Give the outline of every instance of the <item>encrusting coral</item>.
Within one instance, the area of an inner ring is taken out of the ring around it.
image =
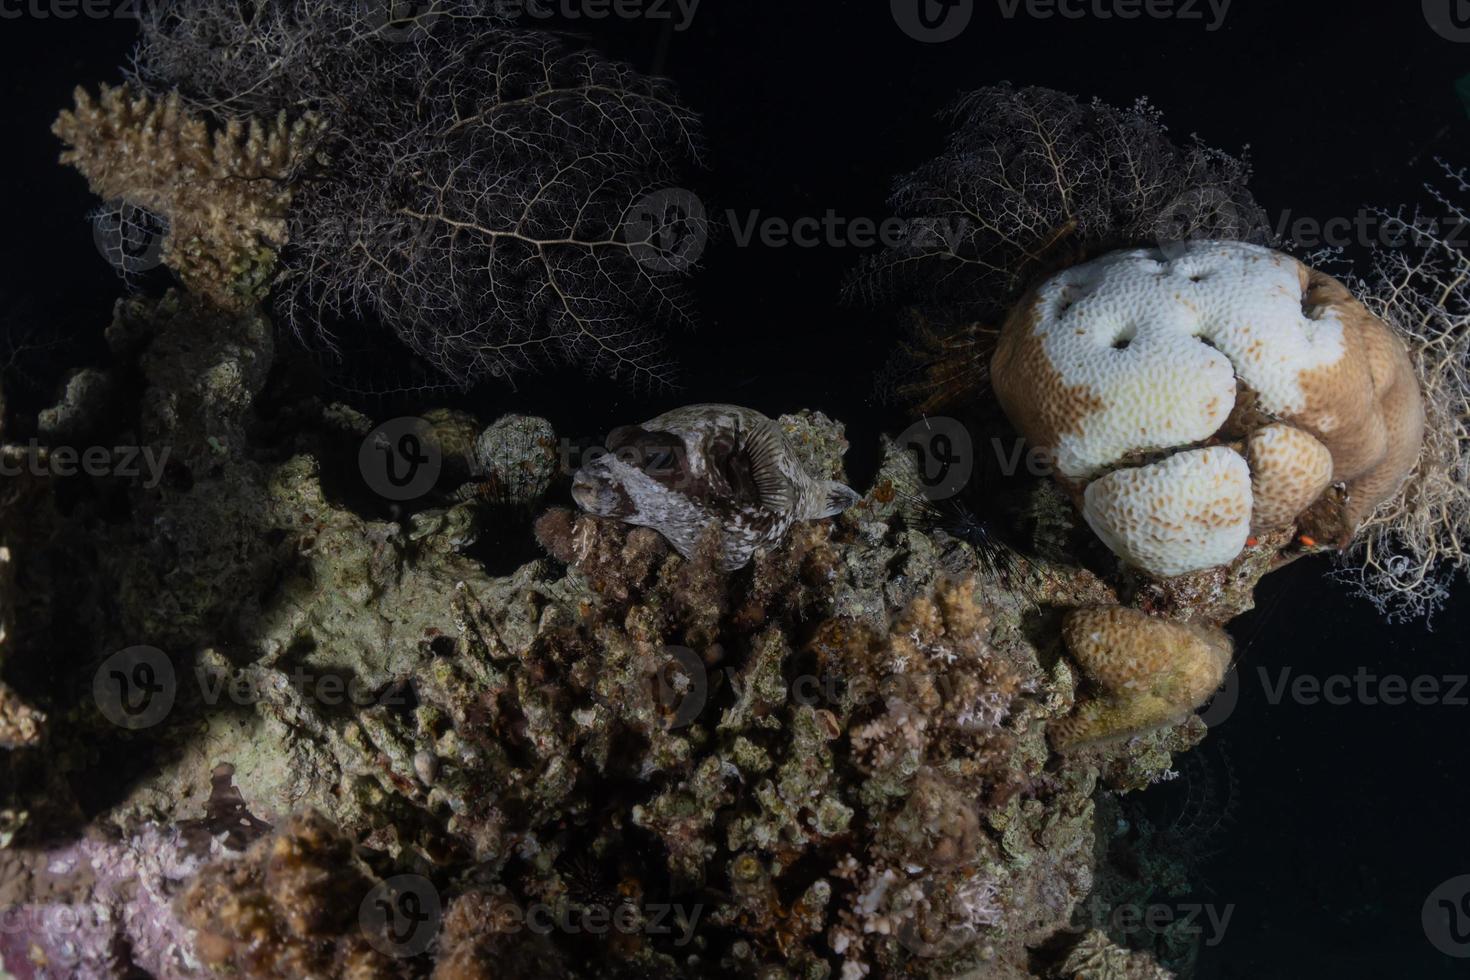
[[[203,818],[167,823],[144,819],[124,830],[103,820],[78,839],[0,851],[0,896],[6,907],[5,929],[0,929],[0,962],[11,973],[42,980],[102,980],[139,973],[161,980],[184,980],[206,972],[195,933],[176,899],[212,862],[229,861],[268,828],[246,811],[231,783],[229,766],[220,766],[213,775],[213,791]]]
[[[1080,702],[1071,716],[1050,725],[1051,742],[1059,748],[1071,748],[1101,739],[1122,737],[1181,721],[1218,691],[1232,660],[1232,645],[1228,636],[1218,629],[1160,619],[1128,607],[1116,606],[1073,610],[1064,621],[1062,632],[1068,651],[1100,693]]]
[[[160,216],[168,222],[160,256],[189,289],[228,309],[241,309],[261,300],[270,284],[279,252],[287,241],[287,218],[292,196],[292,182],[317,147],[322,129],[320,118],[308,113],[289,120],[284,109],[267,121],[232,118],[217,126],[187,108],[177,93],[155,96],[132,88],[103,85],[96,100],[78,87],[73,109],[61,113],[52,129],[67,146],[60,159],[85,175],[93,192],[107,201],[122,201]]]

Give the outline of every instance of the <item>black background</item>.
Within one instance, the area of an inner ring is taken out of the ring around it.
[[[883,219],[889,180],[938,152],[945,134],[939,111],[965,90],[1002,80],[1048,86],[1122,105],[1147,95],[1181,138],[1195,132],[1227,151],[1250,145],[1256,194],[1273,219],[1352,217],[1361,206],[1419,202],[1437,156],[1470,166],[1470,113],[1455,84],[1470,72],[1470,47],[1432,31],[1418,0],[1331,2],[1235,0],[1221,29],[1208,32],[1205,21],[1004,18],[998,0],[977,0],[974,21],[959,40],[922,44],[899,30],[884,0],[704,0],[686,32],[653,20],[558,22],[616,58],[671,76],[706,123],[706,169],[690,182],[716,213]],[[1199,874],[1205,900],[1235,909],[1222,943],[1202,956],[1204,978],[1428,978],[1470,975],[1470,961],[1443,957],[1425,939],[1420,910],[1433,887],[1470,870],[1465,757],[1470,707],[1269,703],[1258,671],[1324,677],[1358,671],[1444,678],[1467,673],[1465,588],[1433,624],[1387,625],[1367,606],[1324,578],[1331,565],[1320,559],[1277,572],[1260,587],[1258,610],[1233,624],[1241,656],[1240,705],[1213,736],[1231,758],[1239,785],[1231,830]],[[733,401],[775,413],[816,407],[848,423],[854,484],[872,469],[878,431],[902,420],[872,400],[872,373],[892,350],[897,335],[891,314],[844,307],[839,285],[860,254],[853,248],[740,247],[729,234],[711,244],[696,282],[700,326],[674,342],[682,364],[682,390],[641,397],[567,371],[473,393],[465,402],[485,419],[512,408],[547,415],[560,431],[594,435],[687,401]],[[48,395],[57,369],[93,356],[120,284],[92,246],[84,181],[55,163],[58,145],[47,129],[75,85],[117,80],[134,32],[131,20],[35,16],[35,0],[4,0],[0,29],[5,195],[0,201],[0,313],[9,332],[42,326],[70,344],[27,368],[26,380]]]

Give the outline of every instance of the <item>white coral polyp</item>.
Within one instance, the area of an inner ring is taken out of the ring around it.
[[[1263,532],[1289,526],[1299,514],[1313,504],[1331,483],[1334,463],[1330,451],[1306,431],[1284,424],[1263,426],[1251,434],[1247,449],[1248,460],[1252,473],[1254,504],[1252,519],[1253,530]]]
[[[1069,400],[1079,409],[1061,427],[1055,447],[1059,472],[1075,480],[1090,477],[1135,452],[1151,452],[1203,442],[1221,428],[1235,406],[1238,379],[1257,394],[1262,410],[1287,417],[1303,410],[1309,401],[1303,383],[1316,371],[1341,361],[1346,350],[1345,326],[1334,312],[1303,309],[1301,266],[1289,256],[1245,243],[1191,242],[1167,254],[1155,248],[1117,252],[1061,272],[1039,288],[1031,308],[1032,328],[1060,385],[1077,396]]]
[[[1183,452],[1149,465],[1115,471],[1090,483],[1084,493],[1083,515],[1100,539],[1124,560],[1158,577],[1172,577],[1228,563],[1241,553],[1249,537],[1253,502],[1250,471],[1245,459],[1228,447],[1219,446]]]

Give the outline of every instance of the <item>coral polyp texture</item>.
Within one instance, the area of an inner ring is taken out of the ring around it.
[[[1238,555],[1249,539],[1252,504],[1251,474],[1243,457],[1226,447],[1216,447],[1181,452],[1155,463],[1114,471],[1088,484],[1084,492],[1083,515],[1090,526],[1115,553],[1156,574],[1168,577],[1227,563]]]
[[[1062,634],[1068,650],[1099,694],[1080,700],[1072,716],[1050,725],[1050,736],[1055,746],[1066,748],[1154,729],[1185,718],[1220,689],[1234,651],[1228,636],[1218,629],[1156,618],[1133,608],[1113,606],[1073,610],[1065,619]]]
[[[103,86],[95,99],[79,87],[74,108],[61,113],[52,130],[67,146],[60,160],[79,169],[99,197],[146,209],[167,221],[161,257],[191,289],[228,308],[247,306],[261,298],[273,275],[277,253],[287,240],[287,216],[292,196],[292,182],[315,148],[321,133],[321,120],[310,112],[290,119],[284,109],[264,121],[232,118],[216,126],[188,108],[176,92],[157,97],[134,88]]]
[[[1282,253],[1241,242],[1189,242],[1168,248],[1115,252],[1051,276],[1019,303],[1004,325],[990,369],[994,390],[1009,418],[1031,442],[1053,453],[1059,477],[1082,492],[1087,521],[1120,557],[1154,575],[1173,576],[1226,563],[1238,556],[1251,532],[1300,523],[1325,543],[1346,544],[1366,517],[1399,488],[1417,461],[1423,438],[1424,408],[1416,375],[1402,339],[1335,280]]]

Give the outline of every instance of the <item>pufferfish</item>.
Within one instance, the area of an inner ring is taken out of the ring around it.
[[[861,498],[843,483],[813,477],[803,466],[777,423],[752,409],[729,405],[709,404],[678,408],[639,425],[619,427],[609,434],[605,452],[594,455],[574,476],[572,494],[577,504],[588,513],[658,530],[683,557],[690,558],[709,526],[721,528],[721,565],[728,572],[745,566],[759,547],[777,544],[795,522],[830,517],[847,509]]]

